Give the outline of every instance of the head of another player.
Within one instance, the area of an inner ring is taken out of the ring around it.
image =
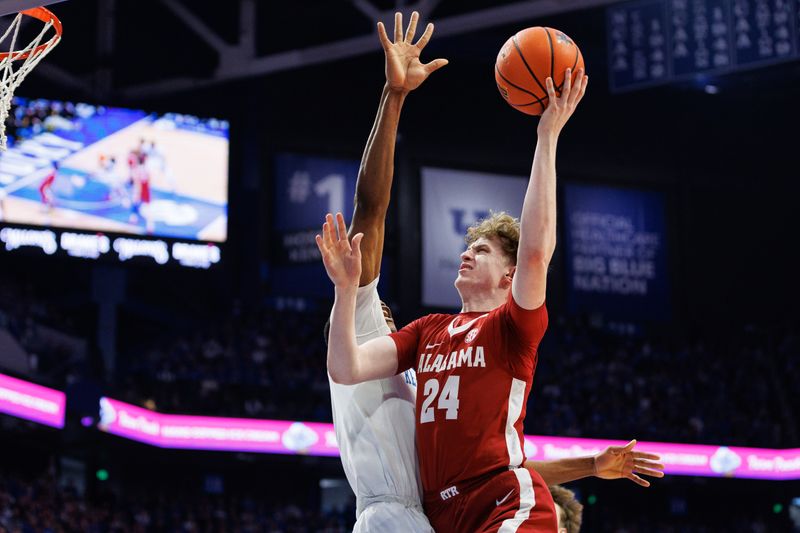
[[[583,506],[575,497],[574,492],[558,485],[548,487],[551,494],[556,505],[556,510],[558,518],[558,533],[579,533],[582,522],[582,516]]]
[[[467,248],[460,256],[461,262],[455,284],[463,300],[471,294],[510,290],[512,278],[516,267],[517,253],[520,231],[519,220],[504,212],[493,214],[470,227],[465,238]]]
[[[397,329],[391,310],[385,302],[381,301],[381,305],[386,323],[392,333],[396,333]]]

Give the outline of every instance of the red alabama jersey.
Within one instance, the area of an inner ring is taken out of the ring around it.
[[[523,423],[537,360],[537,348],[547,327],[548,318],[545,306],[532,310],[524,310],[510,296],[506,303],[488,313],[476,312],[453,315],[435,314],[422,317],[391,336],[398,347],[398,373],[413,367],[417,373],[416,424],[421,476],[426,496],[444,491],[460,482],[498,470],[521,466],[524,462]]]

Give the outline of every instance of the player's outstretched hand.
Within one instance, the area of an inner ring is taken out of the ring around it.
[[[436,59],[426,64],[422,64],[419,58],[422,51],[427,44],[433,32],[434,27],[432,23],[428,24],[423,34],[415,44],[413,42],[420,13],[414,11],[404,37],[403,30],[402,14],[398,11],[395,15],[394,41],[389,39],[384,24],[379,21],[377,25],[379,38],[385,53],[385,72],[388,85],[392,90],[406,93],[419,87],[432,72],[444,66],[449,62],[445,59]]]
[[[634,450],[637,441],[634,439],[624,446],[611,446],[594,457],[595,465],[595,476],[604,479],[614,479],[627,478],[641,486],[650,487],[650,482],[642,478],[638,474],[659,478],[664,476],[664,465],[659,463],[660,459],[658,455]]]
[[[342,213],[337,213],[335,222],[333,215],[328,212],[325,222],[322,227],[322,235],[316,235],[316,242],[321,254],[325,268],[331,280],[335,286],[340,288],[349,287],[358,287],[361,273],[361,255],[360,244],[364,233],[359,233],[354,236],[351,243],[348,239],[346,227]]]
[[[539,121],[538,130],[538,135],[558,135],[574,112],[584,95],[588,84],[588,77],[583,69],[578,69],[574,87],[572,83],[572,70],[568,67],[560,98],[556,93],[553,80],[550,76],[546,80],[546,86],[548,94],[548,104]]]

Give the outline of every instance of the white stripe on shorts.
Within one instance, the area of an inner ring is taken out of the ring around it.
[[[498,531],[498,533],[513,533],[529,518],[531,509],[535,506],[535,496],[530,472],[524,468],[517,468],[512,470],[516,474],[520,489],[520,505],[514,517],[504,521]]]

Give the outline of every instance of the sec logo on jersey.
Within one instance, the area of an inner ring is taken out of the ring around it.
[[[479,328],[475,328],[470,331],[467,335],[465,339],[466,344],[467,343],[471,343],[477,336],[479,332]]]

